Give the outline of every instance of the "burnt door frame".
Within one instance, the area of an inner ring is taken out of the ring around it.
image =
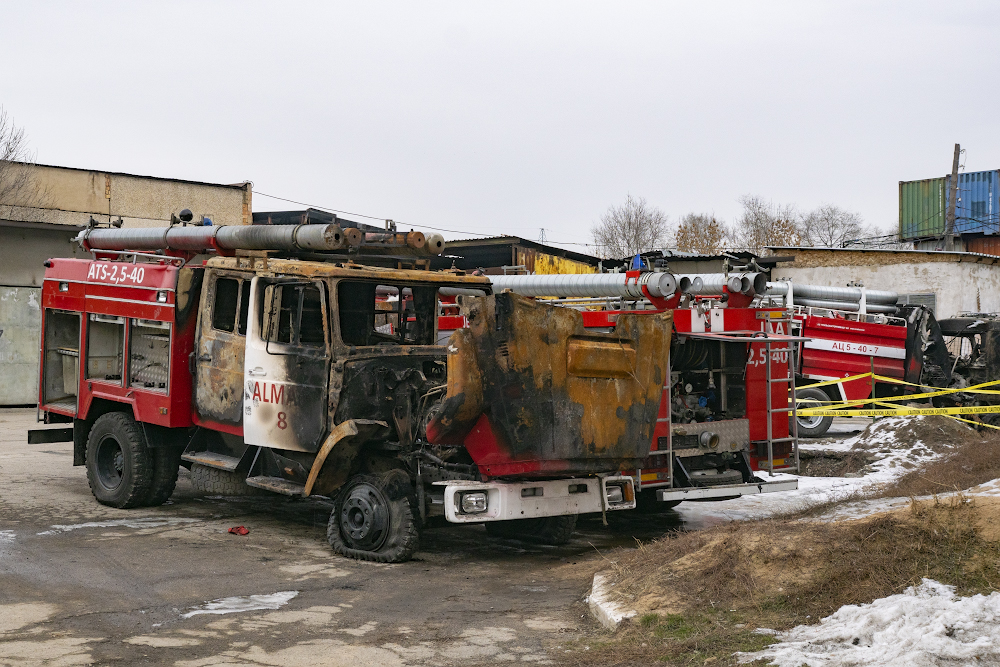
[[[199,418],[237,427],[243,426],[243,393],[246,339],[246,334],[239,334],[242,296],[251,286],[250,275],[235,271],[209,270],[203,289],[195,351],[196,375],[194,385],[194,405]],[[215,310],[218,282],[219,278],[238,280],[238,286],[231,332],[214,328]]]

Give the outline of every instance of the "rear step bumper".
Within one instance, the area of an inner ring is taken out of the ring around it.
[[[741,497],[745,495],[754,495],[794,490],[798,489],[798,479],[776,481],[714,486],[710,487],[693,487],[670,489],[655,489],[657,500],[662,501],[678,501],[705,500]]]
[[[435,482],[435,486],[445,486],[444,500],[445,516],[451,523],[471,523],[580,514],[616,510],[633,509],[635,505],[634,480],[629,476],[611,475],[612,476],[539,481],[504,482],[500,481],[481,482],[465,481]]]

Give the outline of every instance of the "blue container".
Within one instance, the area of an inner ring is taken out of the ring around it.
[[[976,172],[960,173],[958,177],[958,197],[956,205],[956,219],[954,231],[961,234],[971,233],[1000,234],[1000,169]],[[950,199],[950,175],[946,180],[946,206]]]

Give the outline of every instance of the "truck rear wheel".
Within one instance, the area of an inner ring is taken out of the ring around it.
[[[526,519],[519,519],[489,522],[485,524],[487,533],[494,537],[506,538],[547,545],[559,545],[567,543],[574,532],[577,520],[577,515],[567,515]]]
[[[819,437],[825,434],[832,424],[833,417],[825,416],[798,416],[798,435],[809,437]],[[820,389],[807,387],[796,391],[796,402],[798,408],[821,408],[828,404],[830,400],[829,396]]]
[[[177,483],[182,449],[166,445],[162,445],[153,449],[153,472],[151,486],[148,499],[142,504],[148,506],[159,506],[168,500],[174,492]]]
[[[266,491],[251,486],[245,483],[246,475],[210,467],[202,464],[194,463],[190,469],[192,486],[198,491],[209,494],[227,496],[255,496],[264,495]]]
[[[346,483],[337,496],[328,526],[328,541],[337,553],[361,560],[392,563],[407,561],[419,547],[419,533],[416,518],[416,500],[408,473],[401,470],[392,470],[381,474],[357,475]]]
[[[86,463],[88,482],[94,496],[100,503],[117,508],[130,508],[142,505],[149,498],[153,475],[153,457],[140,427],[131,416],[121,412],[111,412],[103,415],[94,422],[88,438]]]

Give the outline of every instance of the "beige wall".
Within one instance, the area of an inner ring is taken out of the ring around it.
[[[192,210],[196,220],[208,215],[218,225],[250,224],[252,220],[252,206],[250,184],[218,185],[105,172],[26,164],[33,185],[20,194],[20,198],[5,202],[0,207],[0,219],[78,226],[86,226],[91,216],[103,222],[122,216],[126,227],[162,226],[169,223],[170,216],[185,208]]]
[[[776,254],[796,256],[796,262],[780,263],[772,270],[772,280],[790,278],[794,283],[842,287],[853,281],[862,282],[866,288],[895,291],[901,294],[934,293],[936,297],[935,313],[939,319],[955,316],[963,312],[1000,312],[1000,265],[991,259],[941,253],[927,254],[860,252],[787,251],[779,250]]]

